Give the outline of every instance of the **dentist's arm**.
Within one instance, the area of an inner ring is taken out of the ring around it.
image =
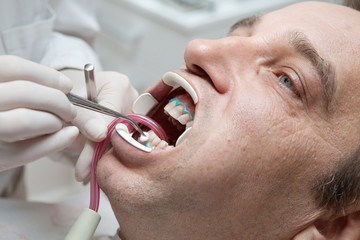
[[[0,100],[0,171],[25,164],[47,155],[61,150],[69,146],[77,138],[79,131],[77,127],[73,126],[66,127],[64,123],[72,121],[76,116],[76,109],[68,100],[65,94],[71,90],[72,86],[72,82],[66,76],[55,70],[18,57],[10,56],[0,56]]]

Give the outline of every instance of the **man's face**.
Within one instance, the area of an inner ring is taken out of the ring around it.
[[[302,3],[266,15],[245,26],[241,23],[225,38],[217,40],[195,40],[189,43],[185,52],[186,67],[174,71],[193,87],[199,100],[193,110],[192,103],[188,106],[195,115],[191,130],[185,140],[174,148],[146,153],[131,146],[115,133],[112,139],[113,148],[99,162],[97,176],[100,185],[109,198],[121,227],[124,236],[142,234],[142,230],[148,229],[147,236],[162,236],[157,239],[184,239],[190,235],[194,239],[242,239],[252,239],[281,239],[290,238],[321,214],[313,198],[311,187],[321,176],[329,171],[338,160],[348,156],[356,147],[359,135],[359,84],[357,80],[359,65],[359,45],[352,39],[360,39],[360,34],[353,28],[360,20],[359,14],[349,9],[333,5],[317,3]],[[160,90],[151,87],[150,93],[157,94]]]

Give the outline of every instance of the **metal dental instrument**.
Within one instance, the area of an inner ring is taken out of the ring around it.
[[[94,66],[91,64],[89,63],[84,66],[85,81],[88,99],[93,102],[97,102],[97,91],[94,76]]]
[[[67,96],[70,101],[75,105],[81,107],[101,113],[118,118],[119,118],[128,122],[134,127],[136,131],[140,133],[140,135],[145,135],[141,129],[135,121],[131,118],[125,115],[105,107],[96,103],[97,101],[97,92],[95,83],[94,72],[94,66],[89,63],[84,66],[85,81],[88,99],[83,98],[74,94],[68,93]]]
[[[67,96],[70,102],[71,102],[76,106],[77,106],[91,110],[121,119],[126,121],[130,123],[135,129],[138,132],[142,135],[144,135],[143,131],[141,129],[135,121],[131,118],[125,115],[105,107],[101,105],[88,100],[79,96],[69,93],[68,92]]]

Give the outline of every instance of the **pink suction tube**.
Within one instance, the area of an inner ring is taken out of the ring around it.
[[[121,123],[126,124],[131,133],[134,129],[129,123],[124,120],[118,119],[114,119],[108,126],[108,132],[106,137],[103,141],[96,144],[95,150],[93,155],[91,164],[90,181],[90,201],[89,208],[96,212],[98,212],[99,205],[100,201],[100,189],[98,184],[96,180],[96,170],[97,164],[100,159],[104,153],[111,138],[112,133],[114,130],[117,124]],[[141,124],[145,126],[154,131],[155,134],[160,137],[160,139],[164,140],[168,143],[168,139],[166,134],[162,127],[150,118],[144,115],[138,114],[127,114],[127,116],[132,118],[137,124]]]

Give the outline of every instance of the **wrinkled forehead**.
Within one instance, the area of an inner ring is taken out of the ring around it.
[[[285,8],[267,14],[262,17],[259,26],[274,34],[290,30],[298,30],[304,32],[317,48],[318,51],[325,57],[336,59],[345,49],[347,54],[349,54],[348,50],[359,45],[357,40],[360,35],[360,12],[354,10],[340,5],[317,2],[305,2],[303,3],[295,4]]]

